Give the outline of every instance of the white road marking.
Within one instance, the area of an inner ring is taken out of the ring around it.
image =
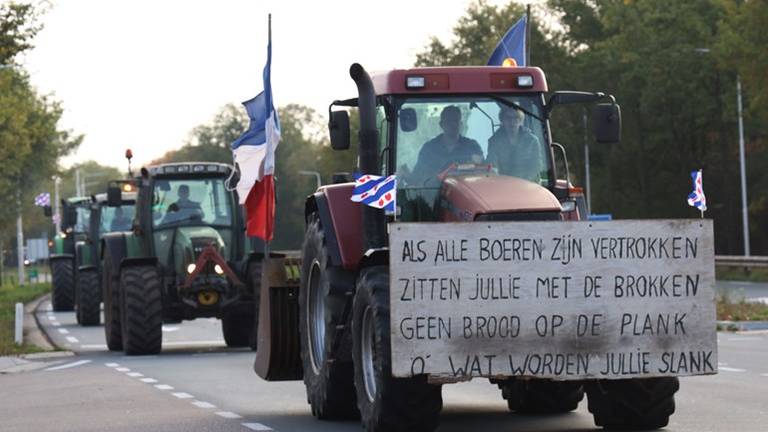
[[[179,330],[179,327],[169,326],[162,326],[162,331],[165,332],[174,332]]]
[[[141,381],[145,383],[156,383],[159,381],[153,378],[143,378],[139,381]]]
[[[273,431],[273,429],[267,426],[260,423],[242,423],[243,426],[249,429],[256,431]]]
[[[720,372],[721,371],[734,372],[746,372],[746,370],[744,369],[735,368],[727,367],[719,367]]]
[[[127,376],[136,378],[145,376],[141,373],[137,372],[128,372],[130,373],[126,373]]]
[[[67,336],[66,339],[68,341],[71,343],[77,343],[80,341],[75,337],[71,336]]]
[[[68,363],[63,365],[52,367],[45,369],[47,371],[53,371],[75,367],[86,364],[91,362],[93,360],[81,360],[76,362]]]
[[[123,367],[119,367],[115,369],[115,370],[119,372],[130,372],[130,369],[128,368]]]
[[[762,373],[759,375],[766,377],[768,377],[768,373]]]
[[[727,366],[728,364],[729,363],[719,362],[718,361],[718,366]]]
[[[69,331],[68,330],[63,328],[59,328],[58,331],[59,333],[64,334],[69,334]]]
[[[57,320],[56,316],[52,314],[48,314],[47,317],[48,319],[52,321]]]
[[[53,310],[52,305],[51,303],[48,303],[44,309],[44,310],[49,312]]]
[[[235,413],[226,411],[219,411],[215,413],[215,414],[225,418],[231,419],[235,419],[242,418],[241,416]]]
[[[80,346],[80,348],[85,349],[96,349],[103,350],[107,348],[107,346],[103,344],[84,344]]]
[[[51,324],[52,326],[57,327],[61,326],[61,323],[60,323],[56,321],[52,321]]]
[[[177,393],[172,393],[172,395],[180,399],[186,399],[193,398],[193,395],[184,392],[181,392]]]
[[[204,345],[225,344],[225,340],[211,340],[207,341],[179,341],[163,342],[163,346],[191,346]],[[145,356],[141,358],[146,358]]]
[[[749,341],[760,341],[764,340],[762,338],[745,336],[743,337],[732,337],[727,339],[729,342],[734,341],[732,342]]]
[[[164,384],[156,384],[154,387],[160,390],[172,390],[175,388],[171,386]]]
[[[105,363],[105,366],[112,368],[116,368],[120,366],[119,365],[118,363]]]
[[[196,401],[198,400],[194,401],[193,400],[192,404],[200,408],[208,409],[212,409],[217,407],[216,406],[210,403],[202,401]]]

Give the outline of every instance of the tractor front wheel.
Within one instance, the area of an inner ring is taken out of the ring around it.
[[[100,311],[101,297],[98,272],[94,269],[79,271],[78,281],[77,284],[78,288],[77,305],[77,315],[79,323],[84,326],[95,326],[100,324]]]
[[[233,312],[225,315],[222,319],[222,329],[225,342],[229,347],[246,347],[250,344],[254,326],[254,318],[252,313],[240,312],[239,313]]]
[[[442,407],[441,386],[428,384],[424,375],[408,378],[394,378],[391,374],[391,360],[389,298],[389,275],[387,266],[375,266],[363,270],[357,284],[357,290],[354,298],[352,323],[353,343],[354,381],[357,395],[358,407],[365,430],[369,432],[384,432],[431,431],[437,428]]]
[[[162,296],[160,278],[157,269],[153,266],[133,266],[122,269],[120,277],[123,349],[127,355],[146,355],[160,353],[162,346]]]

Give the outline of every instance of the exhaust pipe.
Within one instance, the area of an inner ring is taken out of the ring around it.
[[[360,122],[359,139],[359,171],[363,174],[379,175],[378,150],[378,131],[376,125],[376,96],[370,76],[360,64],[355,63],[350,66],[349,73],[358,88],[358,105]],[[384,247],[386,243],[386,222],[384,211],[363,205],[362,207],[363,239],[363,252],[372,249]]]

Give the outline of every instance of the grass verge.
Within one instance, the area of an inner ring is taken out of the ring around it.
[[[755,302],[748,302],[743,299],[735,302],[731,300],[726,296],[720,295],[717,299],[716,307],[718,320],[733,321],[768,321],[768,305],[763,303]]]
[[[719,280],[747,281],[752,282],[768,282],[768,268],[754,268],[748,272],[743,269],[728,267],[716,267],[716,279]]]
[[[51,287],[50,283],[34,283],[23,286],[18,286],[14,284],[8,284],[0,285],[0,355],[16,355],[42,351],[41,349],[33,345],[25,344],[21,346],[16,345],[14,341],[15,309],[16,302],[27,303],[50,291]]]

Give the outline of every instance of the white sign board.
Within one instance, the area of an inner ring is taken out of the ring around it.
[[[713,232],[711,220],[630,220],[605,222],[486,222],[464,223],[390,223],[390,289],[392,372],[397,378],[426,373],[432,381],[459,381],[479,377],[525,376],[563,380],[593,378],[606,379],[713,374],[717,372]]]

